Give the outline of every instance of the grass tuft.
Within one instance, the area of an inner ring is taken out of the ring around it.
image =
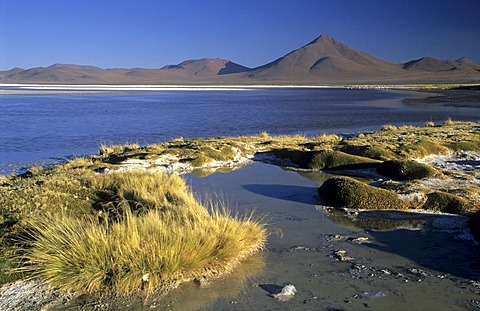
[[[240,261],[263,248],[266,238],[266,229],[262,223],[254,219],[252,215],[241,217],[230,214],[225,207],[208,210],[197,201],[183,179],[178,176],[140,171],[132,171],[127,173],[95,174],[83,175],[85,187],[90,189],[88,202],[92,205],[92,212],[82,215],[72,215],[62,210],[46,215],[39,213],[25,218],[23,244],[18,261],[24,264],[14,271],[23,272],[29,278],[36,278],[64,290],[88,293],[103,291],[120,294],[144,291],[148,293],[158,290],[167,290],[198,277],[212,278],[231,271]]]

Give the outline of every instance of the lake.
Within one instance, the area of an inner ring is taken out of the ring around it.
[[[6,174],[36,163],[52,163],[72,156],[96,154],[101,144],[120,143],[137,143],[141,145],[169,140],[178,137],[204,137],[250,135],[266,131],[270,134],[296,134],[315,135],[325,133],[345,134],[378,129],[384,124],[405,125],[420,125],[427,121],[442,122],[449,117],[455,120],[479,120],[479,109],[446,107],[437,105],[415,105],[402,103],[402,99],[414,95],[406,92],[369,89],[301,88],[246,88],[233,90],[175,91],[111,91],[107,93],[95,92],[81,95],[62,92],[40,95],[35,91],[14,95],[0,95],[0,173]]]

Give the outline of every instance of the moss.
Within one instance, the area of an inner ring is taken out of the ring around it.
[[[415,161],[407,160],[393,160],[383,162],[377,169],[378,173],[396,180],[413,180],[426,178],[434,176],[436,173],[435,169],[425,164],[420,163]]]
[[[439,142],[434,142],[424,139],[422,139],[417,141],[400,146],[399,150],[399,154],[407,158],[421,158],[429,155],[442,154],[448,153],[449,149]]]
[[[398,156],[395,153],[389,150],[384,146],[367,145],[357,146],[351,145],[345,144],[347,145],[342,146],[342,151],[352,154],[368,158],[380,160],[384,161],[394,159]]]
[[[436,191],[427,195],[427,200],[422,207],[423,209],[428,210],[463,215],[471,215],[476,208],[466,200],[456,195],[440,191]]]
[[[3,284],[12,282],[21,278],[23,276],[19,273],[12,273],[11,271],[14,266],[11,261],[11,260],[6,257],[2,255],[0,255],[0,285]]]
[[[190,160],[190,164],[194,167],[201,167],[213,161],[213,159],[203,154],[199,154],[198,156],[191,161]]]
[[[339,151],[328,150],[320,151],[303,151],[295,150],[282,149],[278,150],[274,150],[273,154],[280,158],[287,159],[303,168],[319,170],[324,169],[339,169],[353,167],[362,167],[375,165],[379,163],[379,161],[349,154]]]
[[[318,153],[313,157],[311,166],[315,169],[338,169],[351,167],[356,166],[366,167],[380,163],[378,161],[367,158],[353,155],[349,154],[339,151],[324,151],[319,153]]]
[[[319,189],[319,196],[329,205],[335,207],[361,209],[406,209],[406,204],[395,193],[382,189],[368,185],[364,183],[348,177],[333,177],[326,181]]]
[[[457,142],[453,142],[446,144],[448,145],[446,146],[455,151],[480,151],[480,141],[458,141]]]

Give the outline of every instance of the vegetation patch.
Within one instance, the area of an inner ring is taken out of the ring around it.
[[[1,188],[2,235],[0,241],[3,255],[16,251],[15,262],[20,266],[12,270],[22,273],[29,279],[37,278],[56,287],[83,293],[105,291],[119,294],[144,291],[148,292],[171,289],[180,283],[199,277],[212,278],[231,271],[240,261],[263,248],[266,238],[265,226],[250,215],[243,217],[233,215],[223,206],[206,208],[198,202],[186,185],[183,179],[175,175],[137,171],[122,173],[97,174],[87,169],[74,169],[60,166],[40,171],[26,178],[10,177]],[[0,257],[1,281],[10,281],[5,275],[12,271],[11,257]]]
[[[343,146],[342,145],[341,150],[347,153],[357,155],[363,157],[380,160],[384,161],[394,159],[398,156],[392,151],[388,150],[386,146],[372,146],[368,145],[362,146],[357,146],[347,144]]]
[[[373,165],[377,165],[381,161],[348,154],[340,151],[327,150],[319,151],[303,151],[295,150],[282,149],[278,150],[274,150],[273,153],[276,157],[289,160],[302,168],[319,170],[326,169],[340,169],[356,167],[356,168],[365,167],[370,167]]]
[[[378,173],[396,180],[413,180],[426,178],[434,176],[437,173],[435,169],[430,166],[411,160],[392,160],[383,162],[377,169]]]
[[[422,207],[423,209],[435,211],[440,212],[456,214],[463,215],[471,215],[476,209],[473,205],[463,198],[453,194],[439,191],[436,191],[427,195],[427,200]]]
[[[426,139],[421,139],[414,142],[405,144],[400,146],[399,151],[400,155],[401,155],[405,158],[422,158],[429,155],[446,154],[450,150],[440,142],[434,142],[430,140]]]
[[[376,209],[380,210],[391,209],[401,210],[407,208],[406,204],[401,200],[397,194],[384,189],[377,188],[366,184],[349,177],[334,177],[327,180],[318,190],[320,196],[328,205],[339,208],[365,209],[369,210]]]

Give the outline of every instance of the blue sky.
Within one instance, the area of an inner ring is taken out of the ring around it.
[[[306,44],[322,34],[327,34],[354,48],[391,62],[400,63],[425,56],[430,56],[442,59],[455,59],[465,55],[480,64],[480,0],[315,0],[218,0],[189,1],[185,0],[162,1],[157,0],[0,0],[0,71],[16,67],[27,68],[50,65],[54,63],[69,63],[99,66],[103,68],[130,67],[158,68],[168,64],[176,64],[184,60],[207,57],[228,59],[249,67],[262,65]]]

